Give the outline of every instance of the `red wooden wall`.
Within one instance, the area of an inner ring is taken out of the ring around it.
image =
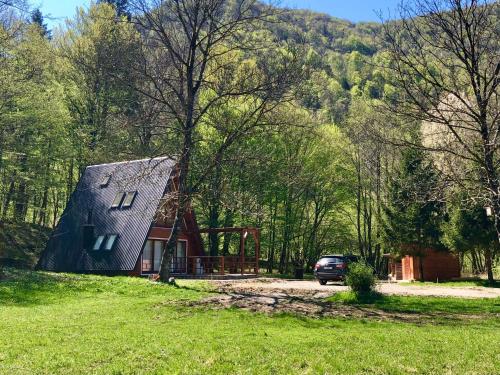
[[[448,280],[460,277],[460,265],[458,257],[451,253],[446,251],[439,251],[432,249],[426,249],[422,258],[423,264],[424,281],[435,281]],[[420,280],[420,257],[407,255],[401,259],[403,274],[402,280]]]

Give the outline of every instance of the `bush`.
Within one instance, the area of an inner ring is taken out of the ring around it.
[[[362,262],[358,262],[350,264],[348,272],[346,276],[346,283],[351,289],[354,293],[359,294],[364,293],[368,293],[373,291],[375,286],[375,278],[373,268],[366,264]]]

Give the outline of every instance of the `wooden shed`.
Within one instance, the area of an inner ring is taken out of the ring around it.
[[[391,254],[384,255],[389,258],[388,266],[389,278],[393,280],[410,280],[438,281],[455,279],[460,277],[460,263],[458,257],[452,253],[445,250],[426,249],[421,251],[422,256],[416,255],[406,255],[399,258]],[[421,277],[420,271],[423,270],[423,277]],[[421,259],[423,263],[421,268],[420,264]]]

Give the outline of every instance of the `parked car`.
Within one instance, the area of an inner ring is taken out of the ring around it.
[[[350,263],[356,262],[358,259],[358,257],[351,255],[325,255],[320,258],[317,262],[314,269],[314,274],[317,279],[321,285],[325,285],[329,281],[344,281]]]

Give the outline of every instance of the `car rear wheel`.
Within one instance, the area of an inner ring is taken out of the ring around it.
[[[322,285],[326,285],[327,284],[327,280],[319,279],[318,280],[321,286]]]

